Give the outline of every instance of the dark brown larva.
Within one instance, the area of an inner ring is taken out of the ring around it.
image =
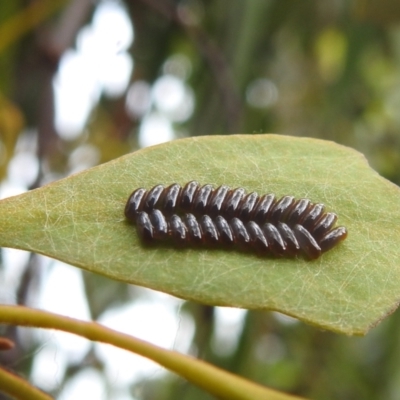
[[[191,213],[196,216],[208,215],[215,218],[218,214],[228,219],[236,217],[244,221],[252,220],[260,224],[267,222],[274,223],[278,221],[286,222],[291,227],[298,224],[310,226],[324,214],[324,205],[311,203],[308,199],[300,199],[296,201],[293,196],[285,196],[278,200],[272,193],[260,196],[255,192],[247,194],[243,188],[237,188],[232,190],[228,187],[223,185],[215,189],[209,184],[202,186],[193,180],[182,187],[176,183],[166,187],[159,184],[148,190],[141,188],[135,190],[128,199],[125,209],[125,217],[134,223],[138,212],[142,211],[149,212],[157,208],[167,216],[174,214]]]
[[[158,209],[154,209],[149,213],[142,211],[138,213],[136,221],[139,235],[144,242],[149,243],[159,240],[172,240],[175,244],[206,245],[213,246],[221,243],[227,245],[236,245],[243,250],[252,249],[261,254],[270,254],[276,257],[288,256],[292,257],[303,254],[310,259],[315,259],[341,241],[345,239],[347,233],[344,227],[336,228],[326,233],[318,240],[306,229],[302,225],[296,224],[293,229],[283,222],[277,222],[275,226],[270,222],[260,225],[253,221],[244,222],[236,217],[228,221],[220,215],[213,219],[206,214],[197,219],[192,213],[185,214],[181,217],[177,214],[167,217]]]
[[[333,228],[337,218],[336,214],[324,211],[324,205],[311,203],[308,199],[296,199],[290,195],[277,199],[274,194],[259,195],[255,192],[247,194],[243,188],[231,189],[227,186],[223,185],[215,189],[209,184],[201,186],[193,180],[182,187],[176,183],[166,187],[158,185],[149,190],[141,188],[135,190],[128,199],[125,209],[125,215],[128,220],[137,224],[142,239],[146,241],[161,240],[170,237],[181,243],[234,243],[243,248],[251,247],[261,251],[266,249],[275,256],[295,256],[302,252],[312,259],[327,251],[347,237],[347,230],[343,227]],[[184,221],[179,217],[184,215]],[[246,236],[252,239],[247,240]]]
[[[147,191],[142,188],[137,189],[133,192],[128,200],[125,210],[125,214],[127,218],[133,221],[137,212],[144,211],[148,212],[155,208],[159,209],[167,215],[171,215],[178,212],[183,212],[192,213],[197,216],[206,214],[213,217],[219,215],[229,218],[237,217],[244,220],[249,220],[255,217],[261,220],[276,202],[274,194],[260,197],[254,192],[246,195],[244,188],[239,188],[232,190],[228,187],[223,185],[215,189],[209,184],[201,186],[195,181],[190,181],[183,188],[177,184],[173,184],[165,188],[164,186],[158,185]]]

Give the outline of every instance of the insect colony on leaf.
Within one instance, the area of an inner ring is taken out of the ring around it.
[[[347,228],[334,226],[338,216],[334,213],[325,211],[325,205],[313,202],[304,198],[296,200],[293,196],[285,196],[279,199],[272,194],[259,195],[255,192],[247,194],[244,188],[231,189],[223,184],[215,190],[211,184],[201,185],[194,180],[182,187],[178,184],[173,184],[167,187],[158,184],[149,190],[142,188],[136,189],[129,197],[125,207],[125,215],[128,220],[136,224],[139,236],[146,243],[157,241],[171,240],[177,245],[205,245],[217,247],[220,243],[225,246],[238,246],[241,250],[253,249],[259,254],[269,254],[276,257],[286,256],[291,257],[303,254],[310,259],[315,259],[338,244],[347,237]]]

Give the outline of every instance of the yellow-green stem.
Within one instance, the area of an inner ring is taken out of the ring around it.
[[[27,381],[16,375],[0,367],[0,392],[5,393],[11,397],[17,399],[42,400],[50,400],[53,398],[31,385]]]
[[[44,311],[32,309],[20,306],[0,306],[0,323],[56,329],[76,334],[92,340],[111,344],[149,358],[216,396],[221,399],[232,400],[264,400],[268,399],[275,400],[294,400],[296,397],[277,392],[215,367],[195,358],[173,351],[164,349],[144,341],[102,326],[98,323],[81,321]]]

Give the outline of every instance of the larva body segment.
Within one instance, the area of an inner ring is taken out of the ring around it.
[[[300,252],[300,246],[293,231],[287,224],[280,222],[277,223],[277,228],[283,240],[286,244],[286,251],[289,256],[294,256]]]
[[[340,226],[326,233],[322,238],[319,243],[322,251],[325,252],[329,250],[335,246],[340,242],[346,239],[347,235],[347,230],[344,226]]]
[[[293,226],[298,223],[299,223],[299,221],[307,211],[310,207],[311,203],[309,199],[307,199],[303,198],[296,201],[296,203],[292,206],[290,211],[288,214],[286,223],[291,226]]]
[[[204,243],[217,244],[219,240],[219,237],[216,225],[215,225],[210,216],[206,215],[201,216],[201,228],[203,235],[203,239]]]
[[[180,185],[176,184],[172,184],[167,188],[164,191],[159,201],[161,205],[161,208],[166,215],[172,215],[175,211],[177,208],[179,201],[180,197],[181,189]]]
[[[238,188],[228,192],[228,194],[225,199],[221,211],[222,214],[228,218],[233,218],[238,216],[241,212],[242,200],[245,195],[245,190],[242,188]]]
[[[216,189],[210,199],[210,201],[207,210],[208,214],[212,217],[217,217],[215,216],[220,215],[223,205],[224,200],[226,197],[229,190],[230,190],[228,186],[222,185]]]
[[[187,230],[188,232],[188,237],[189,243],[198,244],[200,244],[203,240],[203,235],[201,230],[200,225],[196,218],[193,214],[186,214],[184,218],[184,222]]]
[[[262,196],[261,196],[254,209],[250,216],[250,219],[260,224],[266,221],[267,221],[267,217],[269,213],[269,212],[275,203],[276,199],[274,194],[270,194]]]
[[[155,239],[157,239],[162,240],[166,238],[168,234],[168,224],[166,219],[164,215],[160,210],[154,209],[150,214],[150,221],[153,226],[153,234]]]
[[[302,249],[308,258],[313,259],[318,258],[321,254],[321,248],[312,236],[307,229],[305,229],[302,225],[296,224],[293,231],[301,249]]]
[[[300,219],[298,223],[298,224],[302,225],[305,229],[310,230],[317,224],[319,220],[323,215],[325,207],[323,204],[314,204],[309,208],[308,208],[304,214]]]
[[[243,198],[239,213],[238,214],[238,218],[244,220],[250,220],[250,216],[254,208],[259,197],[257,193],[256,192],[252,192]]]
[[[181,191],[180,196],[179,208],[183,211],[188,212],[189,212],[192,206],[195,195],[199,187],[199,184],[195,181],[191,181],[186,184]]]
[[[318,219],[310,231],[310,232],[316,240],[318,240],[322,238],[334,225],[337,219],[337,215],[336,214],[331,212],[327,212]]]
[[[277,256],[282,256],[285,254],[286,250],[286,244],[281,235],[277,229],[274,225],[270,223],[267,223],[263,225],[262,230],[267,240],[271,253]]]
[[[146,189],[142,188],[139,188],[134,191],[129,198],[126,204],[124,212],[126,218],[132,222],[135,222],[137,218],[137,215],[140,210],[143,199],[147,193]]]
[[[185,243],[187,239],[188,234],[186,225],[183,222],[180,216],[179,216],[175,214],[173,215],[172,215],[169,221],[169,229],[170,227],[169,233],[175,243],[180,244],[180,245]]]
[[[130,221],[136,223],[140,237],[145,241],[172,239],[177,244],[184,245],[188,243],[192,245],[216,245],[220,243],[227,245],[233,244],[243,249],[251,248],[260,253],[268,253],[278,257],[285,256],[294,257],[301,253],[312,259],[317,258],[323,253],[331,249],[347,237],[346,227],[333,228],[338,216],[334,213],[325,211],[325,205],[318,203],[314,204],[308,199],[296,199],[292,196],[286,196],[277,199],[273,193],[260,196],[255,192],[247,194],[243,188],[230,189],[227,185],[222,185],[215,189],[209,184],[202,186],[194,180],[181,187],[176,183],[169,186],[157,185],[149,190],[141,188],[135,190],[129,197],[125,207],[125,216]]]
[[[150,219],[149,215],[145,212],[142,211],[137,214],[137,220],[136,220],[138,232],[143,241],[148,242],[152,241],[154,238],[153,226],[150,220]]]
[[[257,224],[253,221],[249,221],[246,226],[250,237],[250,241],[252,246],[258,251],[267,251],[269,248],[268,242],[263,232],[258,224]]]
[[[234,240],[233,234],[227,221],[220,215],[218,215],[215,220],[215,224],[218,232],[220,241],[224,244],[231,244],[235,241]]]
[[[286,221],[288,213],[291,211],[291,207],[292,207],[295,201],[294,197],[290,196],[284,196],[278,201],[274,204],[267,216],[268,221],[275,223],[279,221]]]
[[[155,208],[157,208],[156,205],[164,192],[165,188],[161,185],[158,185],[149,190],[145,198],[144,197],[144,202],[142,207],[143,211],[144,211],[148,212]]]
[[[228,222],[232,232],[235,244],[244,249],[248,248],[248,244],[250,243],[250,236],[248,231],[243,223],[240,219],[236,218],[233,218]]]
[[[193,206],[189,209],[196,215],[204,215],[207,207],[209,203],[209,198],[213,191],[213,189],[212,185],[205,185],[201,187],[200,187],[197,191],[193,201]]]

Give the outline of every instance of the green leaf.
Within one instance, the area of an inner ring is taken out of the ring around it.
[[[400,281],[400,190],[371,169],[362,155],[353,150],[327,141],[271,135],[238,135],[201,137],[180,140],[142,150],[27,193],[0,202],[0,245],[34,251],[115,279],[144,286],[207,304],[279,311],[326,329],[349,334],[363,334],[398,306]],[[314,202],[321,202],[339,215],[338,223],[347,227],[350,234],[345,241],[316,260],[262,258],[255,255],[225,250],[186,249],[180,250],[166,247],[144,248],[139,241],[134,227],[125,221],[123,211],[128,196],[137,187],[149,188],[157,184],[185,183],[190,180],[217,185],[223,184],[261,193],[274,192],[277,196],[290,195],[309,198]]]

